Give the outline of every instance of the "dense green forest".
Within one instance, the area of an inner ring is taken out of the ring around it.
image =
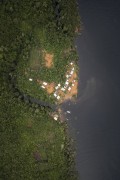
[[[64,79],[62,73],[66,71],[65,66],[72,59],[77,60],[77,54],[73,44],[74,38],[76,34],[75,30],[79,25],[80,21],[75,0],[69,0],[69,4],[67,0],[1,0],[0,3],[0,78],[0,155],[0,179],[3,180],[35,179],[46,180],[72,180],[77,179],[77,175],[74,164],[74,151],[72,147],[71,141],[68,136],[66,123],[55,122],[50,115],[52,110],[48,107],[41,106],[31,102],[24,98],[23,94],[41,99],[41,100],[46,101],[55,102],[54,98],[49,96],[34,83],[32,84],[28,80],[29,76],[35,79],[40,78],[49,82],[53,81],[62,83]],[[48,70],[42,66],[42,57],[40,52],[44,50],[50,53],[54,53],[55,59],[55,66],[52,70]],[[65,49],[72,49],[67,55],[63,53]],[[26,71],[27,77],[25,74]]]

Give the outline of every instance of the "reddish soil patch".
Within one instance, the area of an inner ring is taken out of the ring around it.
[[[78,91],[78,82],[75,82],[75,83],[74,87],[71,87],[71,91],[66,90],[68,91],[67,92],[63,94],[62,95],[61,97],[63,98],[61,100],[60,103],[66,100],[73,99],[71,98],[75,95],[77,95]]]
[[[72,86],[71,93],[73,95],[77,95],[78,91],[78,82],[77,80],[74,84],[74,86]]]
[[[55,84],[54,83],[50,83],[44,87],[47,87],[45,89],[47,90],[48,94],[49,94],[53,93],[55,88]]]
[[[47,68],[51,68],[53,65],[53,59],[54,55],[46,52],[47,51],[43,51],[43,56],[45,61],[45,65]]]

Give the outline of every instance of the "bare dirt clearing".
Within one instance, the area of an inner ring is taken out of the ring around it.
[[[43,57],[45,61],[45,65],[47,68],[51,68],[53,65],[53,61],[54,55],[46,52],[47,51],[43,51]]]
[[[55,84],[53,83],[48,83],[50,84],[46,85],[46,89],[48,93],[49,94],[53,93],[55,88]]]
[[[34,70],[36,70],[40,68],[41,66],[41,53],[40,49],[34,49],[36,48],[32,49],[32,50],[30,54],[30,68]]]

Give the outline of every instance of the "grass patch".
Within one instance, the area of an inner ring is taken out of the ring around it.
[[[40,49],[35,48],[37,49],[33,48],[30,53],[29,64],[30,69],[35,70],[40,70],[41,68],[42,58],[42,54],[40,50]]]

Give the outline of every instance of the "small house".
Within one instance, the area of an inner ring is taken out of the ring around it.
[[[45,82],[43,82],[43,85],[47,85],[47,83]]]
[[[69,92],[71,89],[71,87],[69,87],[68,90]]]
[[[44,86],[40,86],[44,89],[46,88]]]
[[[60,96],[57,96],[58,101],[60,98]]]

